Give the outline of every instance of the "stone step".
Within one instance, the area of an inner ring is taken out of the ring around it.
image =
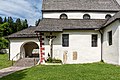
[[[21,59],[16,62],[15,63],[13,66],[22,67],[29,67],[33,66],[37,64],[38,60],[37,58],[24,58],[22,59]]]

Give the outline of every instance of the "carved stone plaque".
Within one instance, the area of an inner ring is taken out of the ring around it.
[[[67,52],[64,52],[63,56],[63,60],[64,64],[66,63],[67,59]]]
[[[73,52],[73,60],[77,60],[77,52],[75,52],[77,51]]]

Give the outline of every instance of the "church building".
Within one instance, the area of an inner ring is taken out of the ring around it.
[[[8,36],[10,41],[10,50],[9,57],[10,55],[10,60],[17,60],[25,58],[32,58],[34,57],[39,58],[39,63],[40,63],[44,64],[45,62],[48,58],[49,57],[62,60],[63,63],[67,64],[71,64],[90,63],[103,61],[106,63],[118,65],[120,65],[120,13],[120,6],[117,2],[116,0],[42,0],[42,18],[38,25],[39,26],[33,26],[23,30],[15,33]]]

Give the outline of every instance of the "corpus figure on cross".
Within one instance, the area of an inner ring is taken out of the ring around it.
[[[52,31],[49,36],[46,36],[47,40],[48,39],[50,47],[50,57],[53,58],[53,41],[56,37],[57,36],[53,36],[52,33]]]

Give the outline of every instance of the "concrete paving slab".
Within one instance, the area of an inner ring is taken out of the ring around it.
[[[0,70],[0,78],[3,78],[1,77],[6,76],[13,73],[17,71],[23,70],[31,67],[17,67],[13,66],[11,67],[5,68]]]

